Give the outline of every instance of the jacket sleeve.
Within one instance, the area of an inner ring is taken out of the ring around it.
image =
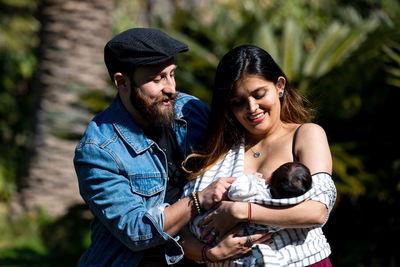
[[[97,144],[88,143],[77,147],[75,152],[74,165],[78,178],[80,191],[81,195],[93,213],[112,234],[133,251],[141,250],[162,244],[175,243],[171,245],[177,249],[176,253],[180,254],[184,252],[175,239],[163,232],[164,217],[163,213],[164,209],[168,204],[157,205],[150,209],[147,209],[141,196],[132,192],[129,178],[120,172],[118,157],[106,148],[98,146]]]

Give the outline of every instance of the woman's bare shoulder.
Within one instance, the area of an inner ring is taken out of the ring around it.
[[[299,130],[295,150],[295,152],[301,162],[308,166],[313,173],[320,172],[324,172],[331,173],[332,167],[332,160],[329,146],[326,134],[323,128],[317,124],[313,123],[307,123],[302,126]]]
[[[306,123],[302,125],[298,132],[299,139],[300,138],[304,138],[308,139],[309,138],[313,138],[317,137],[326,138],[326,134],[324,129],[319,125],[315,123]]]

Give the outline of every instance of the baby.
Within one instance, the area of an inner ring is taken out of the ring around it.
[[[312,178],[309,169],[301,163],[297,162],[289,162],[282,165],[272,173],[271,177],[264,179],[262,174],[257,172],[254,174],[244,174],[236,178],[236,179],[232,184],[228,192],[228,198],[233,201],[252,202],[258,202],[261,200],[276,199],[291,198],[300,196],[306,193],[312,187]],[[189,228],[194,235],[200,240],[202,229],[198,225],[205,217],[214,210],[208,212],[198,216],[189,224]],[[238,266],[253,266],[255,259],[251,256],[235,259],[235,264]],[[270,232],[275,232],[280,229],[271,227],[251,224],[253,231],[266,229]],[[246,235],[250,234],[248,227],[244,227],[239,235]],[[208,237],[202,241],[207,242]],[[213,266],[213,264],[208,264],[209,266]]]
[[[271,177],[264,179],[261,173],[250,174],[239,176],[232,184],[228,192],[228,196],[231,200],[240,201],[249,201],[250,197],[254,198],[269,199],[273,198],[277,199],[297,197],[307,192],[312,187],[312,180],[310,172],[306,166],[299,162],[289,162],[282,165],[272,173]]]

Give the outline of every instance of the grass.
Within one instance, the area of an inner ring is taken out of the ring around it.
[[[42,211],[36,211],[26,212],[17,216],[9,216],[12,211],[4,204],[0,204],[0,266],[76,266],[80,257],[87,247],[90,241],[90,232],[89,228],[90,218],[85,206],[78,206],[71,208],[67,214],[60,218],[52,218]]]

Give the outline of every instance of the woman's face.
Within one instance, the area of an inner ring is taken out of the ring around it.
[[[262,135],[267,133],[276,125],[280,122],[280,111],[281,107],[278,93],[283,90],[285,84],[285,80],[283,77],[279,77],[277,84],[276,84],[256,75],[244,75],[241,79],[236,82],[232,95],[229,100],[231,110],[236,118],[246,130],[248,135]]]

